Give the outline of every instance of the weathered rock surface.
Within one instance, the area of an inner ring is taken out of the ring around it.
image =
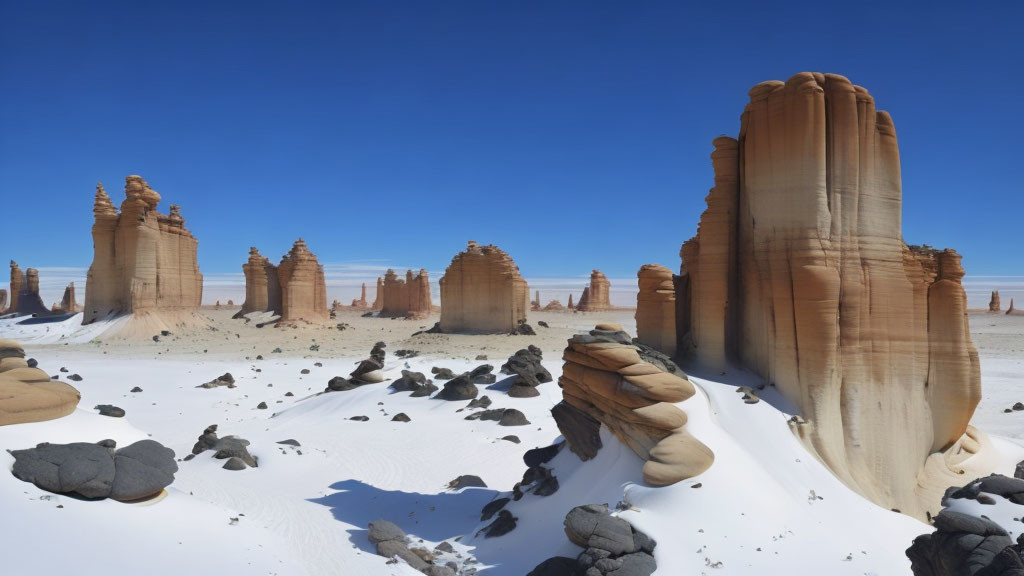
[[[946,508],[933,518],[935,532],[918,536],[906,551],[914,576],[957,576],[973,574],[984,575],[1018,576],[1024,573],[1024,552],[1021,539],[1016,542],[1008,535],[1006,529],[983,515],[975,515],[956,511]],[[973,500],[979,503],[995,504],[995,497],[1006,498],[1011,504],[1002,504],[1014,508],[1012,515],[1019,518],[1024,510],[1024,480],[997,475],[992,475],[967,484],[961,488],[953,487],[948,489],[943,500],[943,506],[953,506],[959,500]]]
[[[658,264],[645,264],[638,272],[638,286],[637,307],[635,315],[637,327],[637,336],[639,340],[665,353],[674,355],[676,351],[676,291],[671,270]]]
[[[440,329],[444,332],[493,333],[505,333],[515,330],[521,321],[525,321],[529,307],[528,287],[519,270],[509,255],[493,245],[479,246],[476,242],[470,241],[466,250],[455,256],[440,281],[441,301]]]
[[[502,374],[512,374],[516,376],[507,392],[510,397],[532,397],[540,395],[535,388],[541,384],[553,381],[550,373],[542,364],[542,352],[538,347],[531,345],[527,348],[519,350],[499,369]]]
[[[326,321],[329,317],[327,306],[326,288],[323,269],[304,241],[300,237],[278,265],[278,276],[281,293],[281,323],[301,321],[316,323]]]
[[[168,216],[156,211],[161,198],[140,176],[126,176],[125,192],[126,198],[119,213],[101,185],[97,186],[94,207],[95,222],[92,229],[94,256],[87,278],[83,325],[113,314],[129,313],[149,318],[153,325],[164,328],[181,321],[200,306],[202,295],[202,279],[197,260],[197,241],[186,228],[178,206],[172,204]]]
[[[644,481],[655,486],[664,486],[698,475],[712,465],[714,458],[712,451],[685,430],[686,414],[672,404],[686,400],[696,391],[683,372],[672,366],[672,371],[666,371],[642,357],[641,351],[618,325],[602,324],[588,334],[579,334],[570,339],[563,355],[565,362],[559,384],[563,390],[563,402],[603,424],[646,462],[643,467]],[[588,420],[580,418],[571,411],[557,406],[551,412],[574,452],[592,456],[589,441],[577,449],[572,443],[579,437],[586,438],[596,432]],[[662,356],[656,360],[664,366],[672,363]],[[580,432],[569,429],[581,425],[585,427]]]
[[[563,557],[555,557],[544,561],[531,571],[527,576],[650,576],[658,568],[652,553],[657,543],[643,533],[636,530],[625,520],[610,515],[606,505],[586,505],[573,508],[566,517],[564,523],[565,532],[570,541],[585,549],[575,560]]]
[[[451,401],[469,400],[475,398],[479,392],[477,387],[469,373],[465,373],[445,383],[441,391],[432,398],[437,399]]]
[[[214,458],[221,459],[237,458],[250,467],[258,467],[258,461],[248,452],[249,441],[235,436],[218,437],[217,432],[218,425],[212,425],[207,427],[192,448],[192,454],[197,455],[208,450],[214,451]]]
[[[173,451],[153,440],[145,439],[115,451],[114,440],[105,440],[97,444],[87,443],[56,444],[42,443],[31,449],[10,451],[15,460],[12,472],[17,478],[31,483],[44,490],[57,493],[73,493],[89,499],[108,498],[123,501],[137,500],[157,494],[173,482],[174,474],[178,470]]]
[[[65,289],[60,303],[55,303],[51,308],[51,313],[62,314],[69,314],[82,311],[82,307],[77,302],[74,283],[72,281]]]
[[[50,420],[66,416],[74,411],[80,399],[78,390],[67,384],[53,379],[44,371],[35,367],[29,367],[29,363],[25,360],[25,353],[19,342],[0,338],[0,426]]]
[[[361,289],[361,295],[359,299],[353,299],[350,307],[357,309],[365,310],[370,308],[370,304],[367,300],[367,295],[366,284],[362,282]]]
[[[29,267],[24,274],[13,259],[10,263],[10,283],[11,305],[6,313],[15,313],[19,315],[31,315],[44,316],[50,313],[44,304],[39,293],[39,279],[38,270]]]
[[[383,298],[380,311],[380,317],[399,317],[411,319],[423,319],[430,315],[431,308],[431,301],[428,272],[423,268],[414,276],[412,270],[408,270],[404,279],[398,277],[393,270],[389,269],[385,275],[382,282]]]
[[[713,369],[733,360],[762,376],[798,406],[807,423],[797,428],[800,437],[843,482],[885,509],[894,508],[920,518],[937,507],[943,487],[961,477],[953,468],[983,473],[991,463],[980,451],[988,442],[967,425],[980,398],[979,356],[970,340],[960,258],[956,251],[906,245],[902,239],[900,161],[894,126],[888,113],[877,111],[868,91],[835,74],[799,73],[785,82],[764,82],[752,88],[738,138],[715,138],[712,159],[716,177],[695,237],[681,246],[682,264],[676,287],[678,353]],[[647,333],[670,318],[637,312],[640,339],[667,353],[673,352]]]
[[[991,292],[991,296],[989,306],[989,312],[997,312],[1001,311],[1001,305],[999,292],[1000,291],[996,290]]]
[[[282,313],[282,294],[278,268],[272,264],[268,258],[261,255],[256,247],[251,247],[248,260],[242,267],[245,279],[246,297],[241,309],[235,316],[239,317],[252,312],[271,312],[278,315]]]
[[[611,309],[610,298],[610,283],[604,274],[598,270],[593,270],[591,276],[589,285],[584,292],[575,308],[580,311],[601,311]]]

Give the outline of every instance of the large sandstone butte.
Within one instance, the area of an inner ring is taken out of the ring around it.
[[[246,297],[241,309],[235,316],[239,316],[253,312],[271,312],[275,314],[282,314],[282,299],[278,268],[271,263],[268,258],[261,255],[256,247],[251,247],[248,260],[242,266],[245,279]]]
[[[101,184],[97,185],[94,206],[95,221],[92,230],[94,245],[94,259],[88,271],[83,325],[111,315],[132,314],[139,320],[146,319],[154,329],[181,322],[192,315],[200,306],[202,295],[202,279],[197,260],[197,241],[186,228],[178,206],[172,204],[168,215],[161,214],[156,209],[162,197],[139,176],[127,176],[125,186],[126,200],[121,204],[120,215]]]
[[[583,294],[575,308],[580,311],[601,311],[611,309],[610,298],[609,294],[610,288],[610,283],[604,274],[598,270],[592,271],[589,287],[585,288]]]
[[[801,72],[784,83],[770,80],[752,88],[738,138],[715,138],[712,160],[716,177],[695,237],[682,246],[683,264],[676,284],[678,353],[714,370],[732,360],[759,374],[797,406],[806,422],[791,423],[800,438],[842,481],[877,504],[919,517],[937,511],[943,490],[993,466],[993,450],[986,437],[968,425],[981,394],[978,355],[970,339],[959,254],[905,245],[901,232],[901,184],[899,154],[893,122],[888,114],[877,110],[869,92],[838,75]],[[645,334],[646,318],[638,313],[638,333]]]
[[[299,238],[288,253],[284,257],[278,267],[278,275],[281,293],[281,315],[280,322],[304,321],[309,322],[321,322],[330,318],[327,307],[326,286],[323,268],[318,262],[316,256],[311,253],[303,240]]]
[[[427,317],[431,310],[431,300],[428,273],[423,268],[414,276],[412,270],[408,270],[404,279],[398,277],[393,269],[388,269],[383,279],[382,286],[383,293],[380,317],[402,317],[412,319],[422,319]]]
[[[68,384],[51,379],[45,371],[28,365],[23,347],[14,340],[0,339],[0,426],[50,420],[66,416],[74,411],[80,398],[78,391]]]
[[[466,250],[455,256],[440,281],[441,307],[440,329],[445,332],[494,333],[510,332],[526,319],[529,308],[528,286],[511,257],[494,245],[481,246],[470,240]]]
[[[38,270],[29,267],[24,274],[13,259],[10,263],[10,294],[11,302],[7,313],[12,313],[20,315],[46,315],[50,312],[43,303],[39,293],[39,279]]]

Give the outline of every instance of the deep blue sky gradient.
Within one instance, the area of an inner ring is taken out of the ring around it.
[[[528,277],[578,275],[600,267],[611,277],[630,277],[646,261],[678,267],[678,245],[693,234],[712,180],[709,155],[714,136],[735,135],[750,86],[805,70],[842,73],[868,89],[895,120],[902,154],[905,240],[961,250],[969,274],[1024,274],[1022,223],[1024,56],[1022,2],[750,2],[378,2],[15,2],[0,2],[0,259],[13,258],[24,266],[89,266],[94,183],[101,179],[117,205],[123,198],[123,176],[141,173],[168,203],[177,203],[199,242],[203,272],[238,272],[251,244],[275,260],[301,235],[323,262],[380,261],[439,270],[471,239],[504,247]]]

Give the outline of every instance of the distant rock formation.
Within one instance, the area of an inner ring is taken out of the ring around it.
[[[693,396],[695,389],[684,373],[667,357],[649,348],[635,345],[619,325],[600,324],[588,334],[578,334],[572,337],[563,355],[565,362],[559,384],[563,390],[563,401],[551,412],[574,453],[586,460],[592,457],[600,446],[599,438],[596,446],[574,440],[588,435],[578,424],[591,419],[604,425],[646,462],[643,467],[644,481],[653,486],[666,486],[704,472],[715,461],[713,452],[685,430],[686,414],[674,405]],[[572,412],[582,412],[584,416]]]
[[[559,311],[567,309],[557,300],[552,300],[541,309],[544,311]]]
[[[571,310],[575,310],[575,306],[573,300],[573,295],[569,294],[567,306],[567,309]]]
[[[73,413],[80,399],[80,394],[75,388],[65,383],[53,379],[43,370],[29,365],[25,358],[25,353],[20,343],[14,340],[0,339],[0,426],[52,420]]]
[[[989,312],[997,312],[1001,311],[1001,305],[999,291],[995,290],[991,292],[991,296],[989,306]]]
[[[580,311],[601,311],[611,309],[610,298],[609,294],[610,288],[610,283],[604,274],[598,270],[593,270],[591,276],[590,285],[584,289],[583,294],[575,308]]]
[[[539,291],[535,291],[535,295],[534,299],[530,304],[530,309],[534,311],[540,310],[540,296]]]
[[[637,326],[637,339],[665,354],[674,355],[676,351],[676,293],[671,270],[658,264],[645,264],[638,272],[638,284],[637,309],[635,315]]]
[[[378,277],[376,290],[375,299],[371,307],[372,310],[381,310],[383,306],[383,278]]]
[[[392,269],[388,269],[384,277],[382,285],[383,291],[383,299],[380,313],[380,317],[402,317],[412,319],[423,319],[430,315],[431,308],[431,300],[428,273],[423,268],[414,276],[412,270],[408,270],[404,279],[399,278]]]
[[[0,314],[5,314],[7,309],[8,301],[8,293],[6,289],[0,289]]]
[[[444,332],[507,333],[516,329],[522,321],[526,320],[529,303],[528,287],[517,266],[508,254],[494,245],[480,246],[471,240],[466,250],[455,256],[440,281],[441,303],[440,329]]]
[[[248,260],[242,267],[245,279],[246,297],[241,309],[236,316],[240,316],[253,312],[271,312],[275,314],[282,314],[282,294],[278,268],[271,263],[268,258],[262,256],[256,247],[251,247]]]
[[[101,184],[97,185],[94,207],[95,222],[93,226],[94,258],[88,272],[83,325],[110,315],[130,313],[139,316],[152,316],[154,327],[175,323],[199,308],[202,296],[202,279],[197,260],[197,241],[186,228],[178,206],[172,204],[167,216],[156,211],[161,198],[140,176],[126,176],[125,197],[119,214]]]
[[[366,298],[366,284],[362,282],[361,291],[361,295],[359,299],[353,299],[352,302],[351,307],[358,309],[369,309],[370,305]]]
[[[28,268],[23,275],[18,265],[12,260],[10,264],[10,292],[12,300],[10,307],[6,312],[21,315],[50,315],[50,310],[46,308],[39,294],[39,281],[38,270],[34,268]]]
[[[330,318],[327,308],[325,279],[323,268],[318,262],[316,256],[311,253],[303,239],[299,238],[288,253],[283,258],[278,268],[278,276],[281,289],[281,323],[300,321],[313,322],[321,322]]]
[[[61,314],[69,314],[81,311],[82,309],[77,303],[75,292],[75,287],[73,281],[66,287],[60,304],[56,303],[51,307],[51,312]]]
[[[716,179],[695,237],[681,247],[683,262],[677,284],[677,352],[710,368],[723,368],[732,360],[761,375],[798,407],[806,423],[793,422],[795,433],[843,482],[877,504],[921,518],[938,507],[943,488],[993,466],[986,438],[968,425],[981,394],[978,355],[970,339],[960,257],[955,251],[905,245],[901,232],[901,188],[899,154],[893,122],[887,113],[877,111],[868,92],[838,75],[802,72],[784,82],[770,81],[754,86],[741,120],[739,139],[717,137],[712,159]],[[655,316],[638,314],[638,334],[648,334]]]

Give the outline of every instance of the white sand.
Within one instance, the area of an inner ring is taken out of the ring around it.
[[[0,337],[22,338],[28,351],[52,375],[62,366],[84,378],[77,386],[83,397],[76,414],[56,421],[0,428],[0,449],[26,448],[38,442],[96,441],[113,437],[121,446],[148,435],[185,456],[205,426],[217,423],[221,435],[235,434],[250,440],[260,468],[230,473],[207,453],[183,463],[167,498],[148,506],[83,501],[47,493],[0,472],[1,541],[7,550],[39,550],[41,535],[58,554],[6,554],[10,574],[114,574],[419,574],[410,568],[374,555],[365,534],[366,523],[381,518],[392,520],[427,547],[456,537],[460,563],[472,556],[483,574],[521,576],[548,556],[578,554],[562,533],[562,518],[576,504],[629,502],[635,509],[622,514],[658,541],[659,574],[910,574],[904,550],[927,526],[911,518],[876,507],[845,488],[804,449],[788,430],[783,402],[766,391],[757,405],[745,405],[733,389],[746,381],[743,373],[694,379],[704,392],[679,405],[691,418],[687,428],[716,452],[716,464],[702,476],[664,489],[645,488],[640,479],[640,459],[605,432],[599,457],[585,464],[565,449],[552,463],[562,488],[549,498],[528,495],[507,508],[519,519],[517,529],[502,538],[477,539],[480,507],[522,478],[524,450],[549,444],[560,436],[548,411],[561,397],[556,383],[542,384],[538,398],[518,399],[481,387],[497,407],[518,408],[533,424],[506,428],[494,422],[465,421],[464,402],[446,402],[388,393],[387,383],[317,396],[331,376],[345,376],[378,339],[388,343],[387,375],[396,379],[406,363],[393,354],[401,348],[421,351],[408,365],[429,375],[431,365],[459,371],[477,366],[476,354],[486,354],[496,369],[514,350],[536,343],[545,353],[545,365],[557,379],[566,338],[606,319],[635,332],[630,312],[531,314],[537,337],[434,335],[410,336],[435,322],[363,318],[357,313],[342,313],[335,322],[352,326],[342,332],[331,326],[294,329],[261,328],[231,318],[232,310],[204,311],[209,325],[152,341],[127,341],[105,338],[101,326],[18,326],[0,319]],[[973,336],[982,356],[985,394],[973,424],[991,433],[1024,440],[1024,411],[1004,415],[1001,410],[1024,396],[1019,363],[1024,362],[1024,317],[972,316]],[[447,492],[446,483],[463,473],[480,475],[489,488]],[[234,375],[238,387],[207,390],[194,387],[227,371]],[[90,408],[104,402],[126,409],[125,419],[103,418]],[[1003,442],[1007,470],[1024,455],[1021,445]],[[302,443],[298,450],[275,443],[292,437]],[[389,421],[399,411],[411,416],[409,424]],[[510,433],[520,437],[521,445],[499,439]],[[368,423],[346,420],[355,415],[368,415]],[[255,409],[264,400],[270,409]]]

